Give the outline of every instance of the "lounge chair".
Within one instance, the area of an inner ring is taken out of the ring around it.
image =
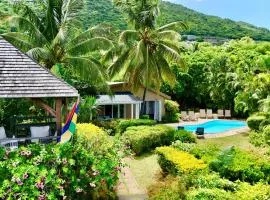
[[[198,138],[204,138],[204,128],[202,127],[198,127],[196,131],[196,134]]]
[[[206,113],[205,109],[200,109],[200,118],[206,118]]]
[[[15,141],[14,139],[12,140],[8,140],[7,136],[6,135],[5,129],[4,127],[0,127],[0,146],[7,147],[11,149],[15,149],[18,148],[18,142],[15,138]]]
[[[213,118],[213,114],[212,109],[207,109],[207,114],[206,114],[208,119],[211,118]]]
[[[181,119],[184,121],[188,121],[189,120],[189,116],[188,116],[186,111],[181,111]]]
[[[225,110],[225,118],[231,118],[231,111],[229,110]]]
[[[36,143],[38,143],[40,140],[46,142],[46,137],[49,137],[50,135],[50,127],[48,126],[32,126],[31,128],[30,126],[31,138],[41,138],[39,139],[31,139],[31,142]]]
[[[218,118],[224,118],[224,110],[220,109],[218,109],[217,114],[218,114]]]
[[[192,121],[196,121],[198,119],[196,119],[194,111],[188,111],[188,115],[190,120]]]

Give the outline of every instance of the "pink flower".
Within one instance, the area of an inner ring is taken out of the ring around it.
[[[21,185],[19,186],[23,185],[23,182],[19,179],[17,179],[16,181],[18,185]]]
[[[43,190],[44,188],[44,184],[41,182],[37,183],[34,185],[39,189]]]
[[[64,165],[68,163],[66,158],[62,159],[62,162]]]
[[[26,172],[23,176],[23,179],[27,179],[29,176]]]
[[[38,198],[38,200],[45,200],[46,199],[45,195],[40,195]]]

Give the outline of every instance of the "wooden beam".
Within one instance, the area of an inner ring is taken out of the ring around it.
[[[55,107],[56,113],[56,122],[57,132],[58,136],[60,136],[62,131],[62,116],[61,118],[62,114],[62,98],[55,98],[55,103],[56,103],[55,105],[56,109]]]
[[[33,98],[31,99],[34,103],[35,104],[40,107],[43,108],[43,109],[54,117],[56,117],[56,111],[48,105],[41,99],[37,98]]]

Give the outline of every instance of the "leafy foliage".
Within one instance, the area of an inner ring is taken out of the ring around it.
[[[124,140],[137,155],[138,155],[151,150],[159,146],[168,145],[173,141],[174,137],[174,129],[168,126],[162,125],[158,125],[154,126],[145,126],[129,127],[123,134],[123,138]]]
[[[117,126],[116,128],[118,133],[122,134],[123,133],[127,130],[128,127],[137,126],[152,126],[156,124],[157,122],[155,120],[147,119],[132,119],[130,120],[121,120]]]
[[[168,172],[173,174],[182,173],[187,173],[194,170],[194,171],[203,169],[207,167],[207,165],[201,160],[196,159],[193,155],[190,154],[176,149],[171,147],[158,147],[155,152],[159,155],[159,159],[158,161],[161,167],[164,172]]]
[[[263,115],[252,115],[254,116],[250,116],[247,120],[247,123],[250,129],[251,128],[253,130],[257,130],[257,132],[260,128],[260,124],[267,118]]]
[[[164,103],[165,109],[165,115],[163,119],[162,120],[169,123],[179,122],[180,117],[179,108],[180,105],[176,102],[171,100],[165,100],[165,105]]]
[[[176,141],[180,141],[184,143],[196,143],[196,136],[191,132],[184,130],[177,130],[176,132],[175,130],[174,139]]]

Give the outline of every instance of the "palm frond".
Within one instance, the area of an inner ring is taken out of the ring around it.
[[[167,46],[164,44],[160,44],[159,47],[159,52],[160,54],[165,56],[167,60],[174,62],[180,65],[180,66],[184,66],[184,64],[183,60],[179,54],[173,49],[168,46]]]
[[[13,32],[9,32],[11,33],[2,34],[3,37],[8,41],[18,48],[24,52],[28,51],[30,49],[34,48],[35,46],[32,42],[30,37],[28,35],[21,33]]]
[[[172,30],[179,32],[180,31],[187,30],[189,27],[184,23],[180,21],[176,21],[178,22],[174,22],[170,23],[158,28],[157,31],[161,31]]]
[[[96,37],[87,40],[68,49],[67,50],[68,53],[74,56],[78,55],[82,55],[98,50],[109,50],[112,46],[113,48],[113,43],[109,40],[103,37]]]
[[[139,32],[134,30],[128,30],[124,31],[120,34],[119,39],[119,43],[127,45],[133,43],[135,41],[141,40],[140,39]]]
[[[158,33],[157,37],[162,40],[170,40],[174,42],[180,42],[181,38],[181,36],[178,32],[171,30],[164,30],[166,31],[162,31],[158,32]]]

